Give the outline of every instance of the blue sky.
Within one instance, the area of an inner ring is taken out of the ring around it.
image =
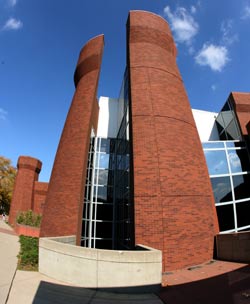
[[[15,166],[19,155],[28,155],[40,159],[43,163],[40,181],[48,181],[65,119],[74,93],[73,75],[80,49],[92,37],[102,33],[105,35],[105,46],[98,95],[114,97],[118,96],[125,66],[126,22],[129,10],[147,10],[163,16],[170,24],[178,49],[177,60],[192,108],[214,111],[219,111],[231,91],[249,91],[250,79],[250,1],[240,0],[181,1],[143,0],[0,0],[0,130],[1,134],[0,155],[10,158]]]

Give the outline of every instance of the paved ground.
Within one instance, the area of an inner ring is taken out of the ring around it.
[[[17,261],[17,255],[19,251],[19,245],[18,238],[13,232],[11,228],[4,222],[0,215],[0,273],[0,304],[4,304],[6,302],[12,281],[15,274]]]
[[[213,262],[202,264],[195,268],[181,270],[170,273],[163,276],[163,282],[166,287],[163,288],[159,295],[163,302],[169,304],[225,304],[250,304],[250,266],[246,264],[235,263],[219,261],[213,261]]]
[[[250,266],[246,264],[224,262],[220,261],[213,261],[191,268],[168,273],[163,276],[163,287],[158,295],[150,294],[125,294],[99,291],[71,286],[49,278],[37,272],[16,271],[17,257],[19,250],[18,236],[17,238],[10,227],[0,219],[0,259],[1,263],[0,274],[0,304],[27,304],[32,303],[39,304],[66,303],[75,304],[73,303],[106,304],[110,303],[137,304],[141,303],[150,304],[161,304],[161,303],[174,304],[250,304]]]

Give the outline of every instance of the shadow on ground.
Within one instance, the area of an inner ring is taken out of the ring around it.
[[[96,304],[114,304],[118,303],[129,304],[137,304],[141,303],[150,304],[162,304],[162,302],[157,295],[150,293],[142,293],[138,294],[130,293],[120,293],[91,289],[61,285],[56,284],[47,282],[41,281],[37,291],[34,298],[33,303],[38,304],[57,303],[64,304],[64,303],[71,304],[83,304],[87,303]]]
[[[159,296],[164,303],[171,304],[242,304],[250,304],[250,265],[249,265],[231,272],[225,273],[225,274],[202,280],[189,283],[165,287],[160,291]]]

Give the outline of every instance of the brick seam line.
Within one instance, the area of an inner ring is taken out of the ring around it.
[[[152,115],[155,113],[154,108],[154,104],[152,101],[152,95],[151,80],[150,82],[151,77],[149,67],[146,69],[147,73],[148,83],[150,88],[149,92],[150,96],[150,100],[153,112],[150,116],[151,116],[154,126],[154,128],[153,133],[154,131],[155,144],[157,152],[157,173],[159,182],[160,192],[160,198],[157,198],[161,200],[161,205],[162,213],[161,217],[162,221],[162,228],[164,231],[164,227],[163,208],[163,200],[161,199],[162,195],[162,189],[160,179],[160,168],[159,155],[159,151],[157,141],[156,130],[155,115]],[[163,234],[163,241],[162,260],[162,266],[165,265],[165,260],[164,262],[165,257],[164,252],[165,245],[165,241],[164,232]]]

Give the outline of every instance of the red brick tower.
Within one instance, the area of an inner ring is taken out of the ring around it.
[[[17,175],[15,180],[15,184],[12,199],[10,212],[9,217],[9,221],[11,224],[15,224],[15,220],[18,212],[21,211],[33,210],[34,192],[34,186],[36,181],[38,181],[38,176],[41,170],[42,164],[40,160],[31,157],[25,156],[20,156],[18,160],[17,166],[18,170]]]
[[[167,22],[162,18],[152,13],[139,11],[130,11],[127,25],[128,45],[128,61],[131,103],[130,123],[132,129],[131,133],[134,175],[135,236],[135,242],[161,249],[163,253],[163,271],[167,271],[201,263],[213,258],[213,250],[214,236],[218,230],[218,226],[212,191],[204,155],[181,76],[176,63],[176,48]]]
[[[44,208],[46,211],[43,216],[41,227],[41,236],[53,236],[76,235],[78,245],[80,242],[84,191],[86,174],[86,169],[91,131],[93,127],[96,131],[98,116],[98,106],[96,98],[98,81],[104,42],[104,36],[100,35],[90,40],[83,48],[80,54],[76,69],[74,78],[76,89],[68,114],[61,137],[56,156],[49,185],[48,192]]]

